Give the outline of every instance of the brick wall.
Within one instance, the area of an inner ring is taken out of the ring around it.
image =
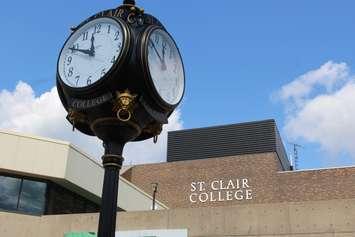
[[[355,168],[347,168],[309,171],[282,172],[279,160],[275,152],[258,154],[206,159],[134,166],[123,174],[124,177],[148,193],[152,193],[151,183],[159,183],[157,198],[171,208],[219,206],[242,204],[291,202],[355,198]],[[243,180],[248,183],[243,186]],[[228,186],[230,179],[233,183]],[[197,182],[205,182],[204,185]]]

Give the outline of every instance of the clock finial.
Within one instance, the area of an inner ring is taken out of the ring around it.
[[[124,0],[123,3],[124,4],[135,5],[135,0]]]

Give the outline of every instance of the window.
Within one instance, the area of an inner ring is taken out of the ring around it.
[[[6,210],[13,211],[17,210],[18,206],[18,199],[20,190],[21,180],[21,179],[14,178],[10,177],[0,176],[0,209]]]
[[[37,215],[43,214],[45,206],[45,204],[46,184],[45,183],[28,180],[23,180],[22,189],[22,191],[20,195],[19,204],[19,210],[28,213],[35,214],[39,214]]]
[[[17,211],[31,214],[40,215],[44,213],[45,202],[46,188],[46,183],[24,179],[4,176],[0,176],[0,209],[11,211]]]

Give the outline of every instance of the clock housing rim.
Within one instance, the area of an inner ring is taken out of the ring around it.
[[[145,75],[144,79],[145,83],[152,92],[153,90],[153,98],[158,104],[159,105],[165,109],[169,109],[168,110],[176,108],[181,102],[183,98],[185,93],[186,83],[185,73],[185,69],[182,57],[178,46],[176,42],[169,32],[166,31],[164,27],[156,25],[152,25],[148,27],[147,28],[143,33],[141,40],[140,54],[141,60],[140,59],[142,66],[144,75]],[[150,36],[155,30],[159,30],[159,29],[165,32],[170,38],[174,44],[176,48],[180,58],[182,66],[183,74],[183,82],[184,82],[182,95],[180,97],[178,102],[174,104],[171,104],[167,102],[161,97],[154,84],[150,71],[148,63],[148,40]]]
[[[87,19],[78,25],[74,31],[68,36],[60,51],[57,61],[57,71],[56,76],[59,83],[64,89],[74,93],[86,92],[90,92],[94,89],[95,91],[100,87],[106,83],[111,79],[110,76],[113,72],[119,70],[123,63],[124,63],[129,51],[131,43],[131,33],[129,28],[125,22],[119,18],[114,16],[105,16],[100,13]],[[59,65],[61,56],[64,49],[66,45],[72,36],[79,30],[84,26],[90,22],[102,18],[106,18],[111,19],[117,22],[121,26],[123,33],[123,47],[120,53],[118,58],[107,73],[102,77],[94,83],[88,86],[84,87],[72,87],[66,84],[61,77],[59,71]]]

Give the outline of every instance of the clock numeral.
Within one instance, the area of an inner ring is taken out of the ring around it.
[[[118,48],[121,49],[122,45],[122,42],[119,42],[118,44]]]
[[[153,49],[154,45],[154,43],[150,40],[149,39],[148,46],[149,48]]]
[[[71,54],[72,52],[73,54],[75,49],[79,49],[79,45],[77,42],[76,44],[72,44],[74,45],[70,48],[72,49],[71,52]]]
[[[73,75],[74,68],[72,67],[70,67],[68,73],[68,77],[74,76]]]
[[[116,56],[114,56],[110,62],[113,64],[113,62],[114,64],[116,60]]]
[[[164,51],[167,49],[167,41],[163,41],[162,43],[162,47]]]
[[[67,59],[67,66],[69,66],[70,65],[72,61],[72,57],[70,55]]]
[[[108,29],[107,33],[110,34],[110,31],[111,25],[108,25]]]
[[[97,24],[96,26],[95,24],[95,28],[94,32],[96,33],[100,33],[101,31],[101,24]]]
[[[114,37],[115,42],[117,40],[119,40],[120,32],[118,30],[115,34],[115,39]]]
[[[155,42],[157,44],[159,44],[159,38],[160,40],[159,35],[155,35],[154,43]]]
[[[106,69],[104,69],[106,68],[102,69],[101,73],[101,77],[102,76],[106,74]]]
[[[87,85],[91,85],[92,84],[92,80],[90,79],[93,77],[89,76],[87,80]]]
[[[80,79],[80,76],[79,75],[75,77],[76,83],[77,86]]]
[[[82,41],[86,41],[88,38],[88,31],[87,31],[83,33],[83,36]]]
[[[169,57],[171,60],[174,56],[174,51],[172,50],[170,50],[170,53]]]

